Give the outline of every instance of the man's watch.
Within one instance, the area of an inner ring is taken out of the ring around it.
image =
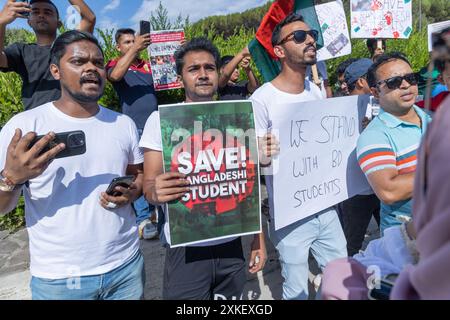
[[[24,185],[22,184],[15,184],[9,179],[3,175],[3,171],[1,171],[0,174],[0,191],[7,192],[11,192],[21,188]]]

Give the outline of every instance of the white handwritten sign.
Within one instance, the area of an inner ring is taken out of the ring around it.
[[[412,31],[412,9],[411,0],[351,0],[351,34],[352,38],[401,38],[408,39]]]
[[[276,169],[273,175],[274,214],[275,226],[277,230],[316,213],[370,189],[366,178],[358,165],[356,155],[356,145],[361,129],[361,122],[366,112],[369,96],[351,96],[293,104],[279,105],[273,115],[273,132],[278,138],[280,142],[280,152],[273,165]]]
[[[315,7],[322,34],[324,39],[324,45],[317,53],[317,60],[320,61],[331,59],[350,54],[351,52],[351,45],[345,12],[342,2],[339,0],[323,4],[317,5]]]
[[[433,49],[433,36],[436,35],[445,29],[449,27],[450,27],[450,20],[448,20],[446,21],[440,22],[432,24],[429,24],[427,28],[428,36],[428,50],[430,53]]]

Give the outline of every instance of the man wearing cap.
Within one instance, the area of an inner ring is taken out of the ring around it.
[[[349,94],[348,88],[344,77],[346,68],[351,64],[357,60],[359,60],[355,58],[349,58],[338,65],[336,72],[337,72],[338,84],[338,88],[334,94],[334,97],[344,96],[348,96]]]
[[[226,56],[222,57],[221,62],[219,85],[219,100],[240,100],[245,99],[259,87],[259,83],[254,74],[251,68],[250,63],[251,56],[247,47],[245,47],[237,56]],[[238,67],[239,65],[246,73],[248,81],[243,81],[238,83],[240,73]]]
[[[339,204],[339,208],[342,214],[343,229],[346,237],[348,255],[351,256],[358,253],[362,246],[364,239],[365,233],[373,215],[379,226],[380,220],[379,212],[380,208],[380,201],[369,186],[369,189]],[[372,64],[372,60],[364,58],[355,61],[348,66],[344,74],[344,78],[349,90],[349,95],[364,95],[360,98],[368,102],[368,109],[371,108],[371,102],[374,98],[370,95],[371,91],[367,81],[367,73]]]

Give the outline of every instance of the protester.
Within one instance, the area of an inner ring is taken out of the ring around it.
[[[369,69],[372,65],[372,61],[369,59],[359,59],[350,64],[346,69],[344,73],[344,80],[347,85],[348,90],[350,95],[359,95],[370,94],[371,92],[370,88],[367,81],[367,73]]]
[[[338,65],[337,69],[338,85],[339,85],[338,89],[335,93],[334,96],[338,97],[341,96],[347,96],[349,95],[349,91],[346,83],[344,77],[345,71],[347,67],[358,59],[354,58],[349,58]]]
[[[141,137],[146,121],[151,113],[157,110],[158,104],[152,75],[150,62],[140,59],[140,53],[148,47],[151,43],[150,34],[140,35],[135,35],[134,29],[119,29],[116,33],[115,37],[117,50],[120,52],[120,58],[109,61],[106,66],[107,75],[108,79],[112,84],[119,97],[122,112],[130,117],[135,123]],[[140,238],[149,239],[155,238],[158,234],[156,226],[152,221],[157,221],[155,207],[147,202],[143,195],[133,205],[136,212],[139,234]]]
[[[441,58],[436,60],[434,64],[439,73],[438,78],[439,83],[445,87],[445,90],[432,97],[430,103],[429,107],[429,111],[436,112],[445,99],[449,95],[450,81],[450,59]],[[439,36],[437,45],[445,46],[445,45],[448,40],[446,39],[450,37],[450,27],[441,32]],[[426,101],[424,100],[418,102],[417,105],[422,108],[426,108]]]
[[[395,284],[390,299],[427,299],[446,300],[450,299],[450,280],[447,275],[450,261],[450,244],[448,234],[448,227],[450,223],[450,209],[448,196],[450,189],[449,179],[450,169],[449,149],[450,133],[450,99],[448,96],[441,105],[425,138],[419,151],[419,167],[415,182],[414,197],[414,225],[417,232],[417,246],[420,256],[420,260],[417,265],[407,267],[399,276]],[[450,72],[450,28],[440,33],[441,42],[436,45],[433,50],[436,62],[440,66],[442,74],[448,76]]]
[[[384,39],[371,38],[366,40],[366,45],[370,54],[370,58],[374,63],[378,58],[378,57],[385,53],[386,49],[386,40]]]
[[[448,193],[449,189],[448,176],[449,167],[448,150],[450,114],[449,109],[450,101],[448,97],[444,102],[445,107],[438,111],[432,123],[418,152],[418,167],[414,185],[414,204],[413,213],[414,219],[400,227],[393,227],[386,230],[385,237],[371,242],[364,254],[357,255],[352,259],[342,259],[331,262],[324,273],[322,293],[324,298],[331,299],[367,299],[368,285],[375,285],[372,280],[379,280],[386,277],[390,274],[400,274],[395,281],[391,295],[391,299],[449,299],[450,283],[446,276],[449,265],[449,243],[447,234],[450,214],[448,199]],[[450,58],[450,38],[447,33],[447,39],[441,44],[441,48],[433,50],[438,64],[444,62]],[[448,63],[443,71],[449,71],[450,67]]]
[[[357,155],[360,166],[377,196],[381,201],[381,235],[387,227],[401,224],[401,219],[411,217],[411,200],[416,163],[416,153],[418,146],[431,118],[414,104],[418,93],[416,74],[412,71],[409,61],[402,54],[396,53],[381,55],[368,71],[368,81],[374,97],[378,99],[381,107],[379,115],[374,119],[370,123],[360,136],[357,145]]]
[[[170,239],[168,235],[169,226],[167,222],[164,227],[164,237],[166,249],[166,258],[164,270],[163,299],[196,299],[207,300],[222,297],[229,299],[241,299],[246,279],[246,268],[242,248],[241,239],[234,237],[201,243],[195,246],[190,246],[170,248]],[[184,86],[186,103],[212,101],[217,91],[219,78],[218,72],[220,57],[217,48],[208,40],[204,38],[194,38],[175,53],[177,72]],[[147,199],[155,205],[162,205],[172,201],[177,201],[190,190],[186,176],[178,172],[171,172],[163,173],[162,150],[162,140],[160,128],[159,112],[155,111],[148,119],[139,145],[144,148],[145,167],[144,192]],[[263,233],[256,235],[252,245],[249,272],[255,273],[263,269],[266,259],[266,252]]]
[[[322,94],[316,85],[305,79],[306,67],[316,63],[316,49],[317,31],[311,30],[300,15],[290,14],[274,28],[272,39],[274,51],[281,63],[281,72],[274,80],[263,85],[250,97],[253,102],[255,117],[255,123],[259,140],[260,157],[262,165],[268,165],[271,157],[278,153],[278,144],[274,135],[267,132],[278,129],[271,126],[272,118],[282,104],[302,102],[323,99]],[[310,248],[321,269],[325,267],[328,262],[337,258],[346,256],[346,244],[344,235],[335,209],[330,208],[278,230],[274,229],[274,218],[284,212],[274,212],[273,185],[273,176],[267,174],[266,181],[269,198],[271,220],[270,225],[270,238],[279,252],[283,278],[283,299],[308,299],[308,257]]]
[[[0,72],[16,72],[22,78],[22,98],[25,110],[39,106],[45,103],[54,101],[60,98],[61,92],[59,81],[55,80],[50,72],[50,49],[57,36],[57,31],[62,25],[58,10],[52,1],[48,0],[31,0],[29,5],[23,1],[8,0],[0,14]],[[36,43],[31,44],[19,43],[15,43],[4,49],[5,40],[6,26],[18,18],[23,18],[28,19],[28,23],[33,30],[36,36]],[[69,3],[80,8],[81,21],[79,25],[79,30],[90,32],[92,33],[94,29],[96,18],[94,14],[83,0],[69,0]],[[28,18],[24,14],[29,14]]]
[[[259,86],[259,83],[251,68],[250,62],[251,60],[250,52],[246,46],[237,56],[226,56],[222,57],[221,62],[219,85],[219,100],[238,100],[247,99],[249,95],[253,93]],[[239,77],[239,71],[238,66],[240,66],[246,73],[248,80],[238,83]]]
[[[138,146],[138,136],[135,123],[129,118],[98,105],[98,99],[102,96],[106,79],[103,52],[98,42],[91,34],[78,31],[69,31],[58,37],[51,49],[51,75],[62,84],[61,98],[15,116],[5,126],[0,133],[0,144],[9,148],[2,148],[0,152],[1,183],[0,200],[0,212],[5,213],[15,208],[22,190],[25,200],[25,212],[30,248],[31,291],[33,299],[106,299],[139,299],[143,297],[144,277],[144,267],[131,203],[141,195],[143,156]],[[76,144],[85,144],[86,152],[80,155],[55,159],[58,153],[65,149],[70,149],[73,140],[69,140],[68,145],[61,143],[40,155],[41,150],[55,137],[55,133],[74,131],[82,130],[86,138],[78,138]],[[123,195],[109,196],[104,192],[113,178],[126,175],[136,175],[135,182],[128,188],[116,187]],[[29,149],[30,144],[37,135],[46,136]]]
[[[362,246],[367,228],[373,215],[379,226],[380,218],[379,212],[380,208],[380,201],[369,186],[368,190],[346,200],[338,205],[342,218],[344,232],[347,242],[347,251],[349,256],[353,256],[354,254],[358,253]],[[358,59],[347,67],[345,73],[345,80],[351,95],[364,95],[362,98],[366,99],[370,104],[370,88],[367,81],[367,73],[373,62],[369,59]],[[368,109],[372,107],[369,104]]]

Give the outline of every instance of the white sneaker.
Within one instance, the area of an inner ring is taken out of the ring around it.
[[[322,280],[322,274],[319,274],[314,278],[313,283],[314,287],[316,292],[317,292],[321,284]]]
[[[157,228],[148,218],[140,223],[138,227],[139,233],[139,238],[142,239],[153,239],[157,237],[158,233]]]

